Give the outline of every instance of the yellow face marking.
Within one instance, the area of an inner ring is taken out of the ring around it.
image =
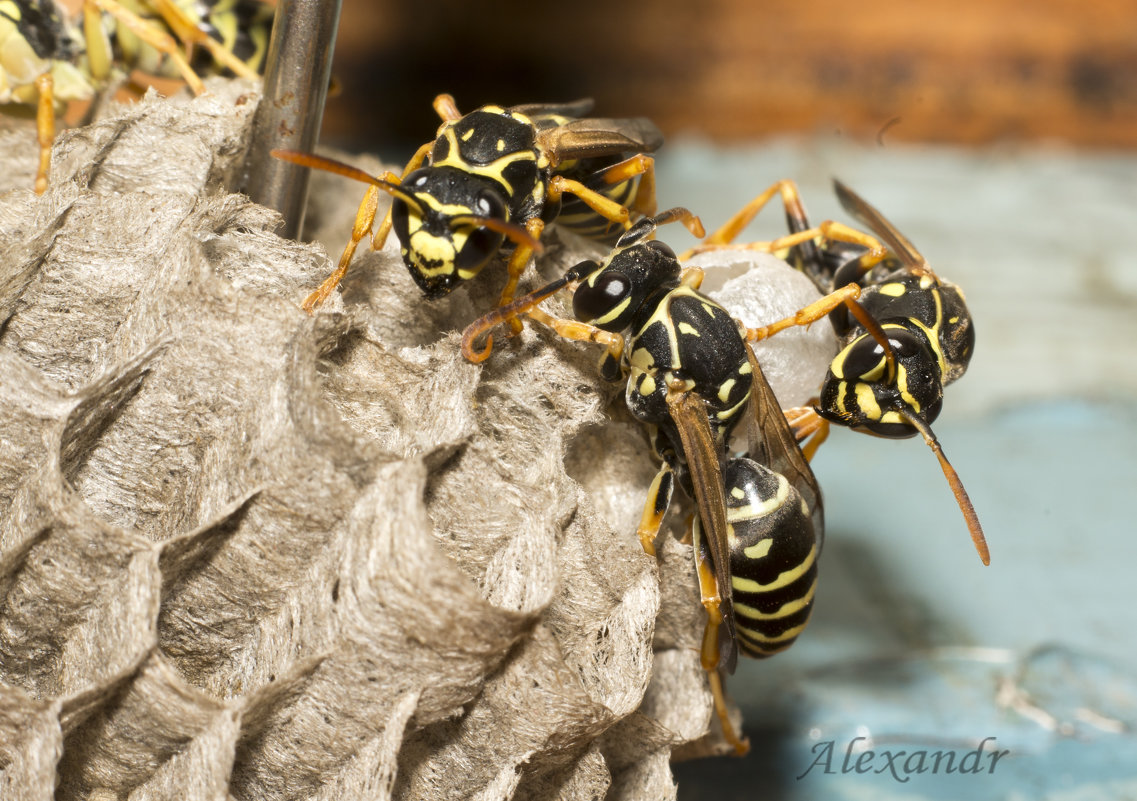
[[[862,380],[868,382],[875,382],[880,380],[885,373],[887,362],[883,356],[878,363],[870,370],[858,377]]]
[[[854,391],[858,407],[862,410],[867,417],[874,420],[879,420],[882,413],[870,386],[861,382],[857,382],[854,386]]]
[[[639,384],[639,393],[643,396],[649,396],[656,391],[657,385],[653,376],[649,373],[643,373],[644,377]]]
[[[733,378],[724,382],[720,387],[718,393],[718,397],[721,402],[726,403],[728,400],[732,389],[736,382]]]
[[[417,201],[444,216],[467,215],[472,214],[472,210],[468,207],[462,205],[456,204],[443,203],[433,196],[425,193],[415,193],[414,196]],[[408,216],[418,219],[418,215],[414,214],[412,210]]]
[[[901,417],[897,411],[889,411],[880,416],[880,422],[884,423],[907,424],[908,421]]]
[[[903,283],[895,282],[884,284],[879,287],[879,292],[887,296],[894,297],[900,297],[906,292],[906,288]]]
[[[830,365],[830,370],[837,379],[844,379],[844,367],[849,347],[848,345],[833,359]]]
[[[773,538],[768,537],[755,544],[744,549],[743,552],[747,558],[754,560],[761,559],[768,555],[773,545]]]
[[[593,320],[592,323],[596,325],[603,325],[618,318],[626,309],[630,305],[631,298],[627,297],[619,304],[606,314]]]
[[[734,590],[742,592],[760,593],[773,591],[789,585],[801,577],[814,565],[817,554],[817,548],[815,544],[805,559],[798,565],[786,571],[781,572],[778,577],[768,584],[762,584],[756,581],[736,576],[731,576],[731,585]]]
[[[843,381],[838,382],[837,397],[836,401],[838,410],[843,416],[847,416],[848,414],[845,402],[844,400],[847,393],[847,382]]]
[[[693,336],[701,336],[698,330],[693,326],[691,324],[684,321],[678,323],[677,328],[681,333]]]
[[[454,241],[432,235],[421,229],[411,234],[408,243],[416,269],[425,276],[431,276],[452,273],[456,249],[460,247],[465,237],[455,233]]]
[[[933,352],[936,357],[941,376],[947,372],[947,368],[946,361],[941,349],[938,337],[933,330],[924,325],[914,318],[910,318],[910,322],[917,326],[924,332]],[[937,303],[937,317],[938,319],[939,299],[938,293],[936,293]]]
[[[908,391],[906,378],[907,378],[906,370],[903,365],[898,365],[897,384],[902,398],[906,404],[912,408],[914,412],[920,413],[920,404]]]

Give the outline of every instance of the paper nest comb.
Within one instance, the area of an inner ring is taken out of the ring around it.
[[[343,291],[310,317],[297,304],[330,270],[325,248],[275,237],[276,215],[227,190],[240,172],[257,95],[249,84],[219,82],[200,100],[149,98],[57,139],[50,192],[31,195],[35,137],[25,128],[0,136],[0,533],[0,798],[30,799],[666,799],[675,797],[670,758],[725,750],[709,728],[712,704],[697,653],[702,621],[688,549],[667,537],[659,561],[644,555],[633,532],[653,470],[642,432],[621,410],[619,389],[598,381],[593,349],[533,329],[499,346],[486,368],[463,362],[453,332],[492,306],[503,277],[495,268],[438,304],[422,301],[392,248],[360,257]],[[361,194],[335,177],[315,176],[310,220],[338,250]],[[580,256],[554,236],[542,269],[552,275]],[[820,334],[821,356],[808,369],[788,355],[808,394],[824,371],[826,337]]]

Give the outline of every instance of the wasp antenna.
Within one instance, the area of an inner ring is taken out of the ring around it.
[[[463,356],[470,362],[479,363],[487,359],[492,350],[492,336],[488,337],[485,346],[482,350],[475,350],[475,343],[484,334],[499,325],[523,314],[573,281],[579,280],[581,276],[574,267],[560,278],[553,281],[545,286],[494,310],[470,324],[463,333],[461,349]]]
[[[973,505],[955,470],[946,457],[937,439],[929,426],[913,414],[901,410],[900,415],[921,434],[928,445],[935,453],[966,521],[975,547],[984,565],[990,565],[989,549],[984,534]]]
[[[485,217],[470,215],[455,215],[450,218],[452,224],[470,224],[484,227],[501,234],[516,244],[527,246],[533,253],[542,253],[544,248],[540,241],[535,237],[523,226],[508,222],[499,218]]]
[[[705,230],[699,217],[683,207],[675,207],[655,215],[653,219],[655,225],[659,226],[678,221],[684,225],[695,237],[702,238],[705,234]]]
[[[398,185],[371,175],[362,170],[337,160],[304,152],[285,149],[275,149],[270,152],[271,156],[287,162],[340,175],[360,182],[374,185],[402,200],[420,214],[422,213],[422,206],[416,198]]]
[[[855,319],[860,323],[879,345],[883,348],[888,372],[887,383],[891,384],[895,383],[898,371],[896,355],[886,334],[880,325],[864,308],[857,300],[849,298],[846,302],[847,307]]]

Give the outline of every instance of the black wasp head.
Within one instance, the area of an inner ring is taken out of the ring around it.
[[[942,372],[937,358],[923,337],[903,327],[887,325],[884,330],[896,360],[895,375],[890,369],[883,346],[868,332],[850,342],[834,359],[822,387],[819,406],[820,415],[831,421],[883,437],[904,438],[919,433],[906,419],[910,415],[928,425],[936,419],[942,407]]]
[[[486,227],[485,220],[506,221],[506,203],[490,182],[455,168],[426,166],[412,172],[400,183],[400,188],[408,197],[395,196],[392,207],[392,226],[399,240],[404,261],[417,285],[430,299],[446,295],[461,282],[475,276],[500,250],[505,238],[504,234]]]
[[[628,327],[647,297],[661,287],[675,285],[678,281],[681,268],[674,252],[668,245],[656,240],[643,241],[644,233],[630,239],[630,235],[637,232],[637,225],[622,236],[611,255],[594,269],[573,295],[573,310],[577,319],[607,331],[618,332]],[[581,264],[576,269],[583,272]]]

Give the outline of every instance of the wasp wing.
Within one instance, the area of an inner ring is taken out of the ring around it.
[[[723,486],[721,456],[714,439],[704,402],[689,392],[668,393],[669,411],[678,430],[691,480],[694,487],[699,515],[711,555],[720,601],[719,607],[723,621],[719,631],[719,664],[732,674],[737,662],[736,636],[734,623],[725,491]]]
[[[594,102],[592,98],[582,98],[577,100],[564,103],[551,103],[545,104],[537,103],[512,106],[508,110],[533,118],[557,117],[566,118],[581,118],[590,113],[594,107]]]
[[[852,215],[878,235],[899,259],[905,264],[923,271],[931,272],[926,260],[903,234],[874,207],[841,181],[834,179],[835,192],[842,206]]]
[[[648,118],[609,119],[589,118],[572,120],[566,124],[540,131],[538,135],[538,144],[554,166],[566,160],[612,156],[627,153],[644,153],[656,151],[663,144],[663,135]]]
[[[798,445],[777,399],[763,373],[752,349],[747,347],[752,374],[748,437],[750,457],[785,477],[790,484],[798,490],[807,504],[819,549],[824,541],[824,513],[820,487],[808,462]]]

